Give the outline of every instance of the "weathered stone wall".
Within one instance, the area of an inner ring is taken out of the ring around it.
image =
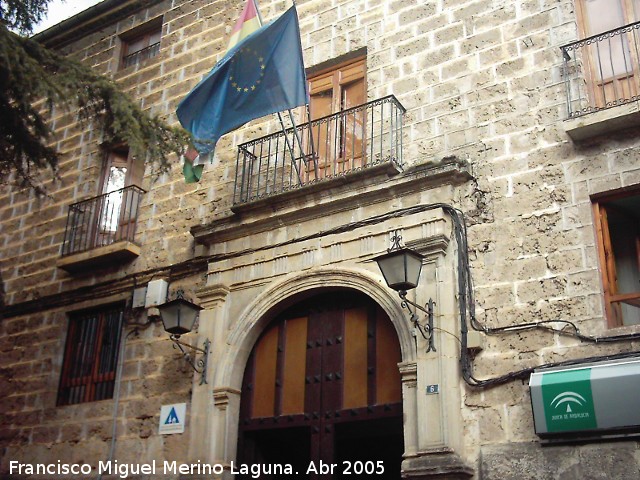
[[[10,460],[28,464],[87,463],[97,468],[99,462],[109,459],[114,422],[117,436],[117,443],[114,453],[114,460],[132,464],[166,460],[171,461],[185,459],[188,445],[182,443],[179,435],[160,436],[158,432],[160,405],[189,401],[193,373],[170,343],[160,325],[154,324],[147,328],[126,327],[119,392],[120,400],[115,412],[114,401],[100,401],[60,407],[56,406],[57,391],[67,330],[66,311],[59,310],[39,313],[30,316],[2,320],[0,388],[4,410],[0,438],[2,453],[0,460],[0,473],[8,473]],[[143,322],[147,319],[143,316],[134,320]]]
[[[102,157],[100,133],[75,123],[73,113],[57,110],[53,122],[57,141],[55,145],[62,154],[58,179],[44,182],[51,196],[37,199],[27,192],[3,189],[1,201],[2,239],[0,246],[0,263],[7,305],[18,308],[24,301],[43,302],[31,308],[35,313],[4,318],[0,325],[0,396],[4,405],[1,432],[0,475],[8,472],[8,461],[54,464],[58,461],[96,464],[108,458],[115,415],[117,439],[114,459],[130,463],[185,459],[188,447],[177,435],[159,436],[158,431],[160,405],[190,401],[193,372],[173,348],[158,321],[147,327],[127,326],[118,409],[114,413],[114,401],[103,401],[56,408],[56,399],[67,331],[67,312],[108,303],[116,299],[130,301],[133,283],[126,287],[128,292],[114,295],[108,288],[109,281],[192,258],[193,241],[188,228],[212,215],[215,183],[185,186],[177,160],[171,171],[159,176],[154,173],[155,164],[148,165],[142,186],[148,191],[142,203],[136,239],[144,250],[135,262],[72,275],[56,268],[64,235],[68,206],[72,203],[97,195]],[[215,63],[215,55],[223,49],[231,17],[237,18],[242,6],[236,4],[228,11],[230,2],[188,2],[174,8],[166,0],[66,46],[63,51],[113,77],[153,113],[165,114],[173,122],[176,102],[195,84],[181,81],[188,69],[192,79],[205,73]],[[115,73],[119,52],[117,35],[164,13],[162,49],[158,56],[141,64]],[[73,300],[73,292],[98,283],[108,285],[92,296],[84,294],[82,303]],[[47,308],[48,301],[71,292],[69,305],[64,308]],[[145,324],[146,314],[138,312],[127,320]],[[189,291],[202,280],[201,276],[185,281]]]
[[[470,163],[475,179],[453,189],[452,202],[466,213],[478,322],[493,327],[552,319],[572,321],[586,335],[607,334],[589,195],[640,183],[639,138],[636,131],[621,132],[584,143],[573,143],[563,129],[566,108],[559,47],[579,37],[573,0],[458,0],[454,1],[298,0],[298,10],[307,68],[366,46],[368,99],[394,94],[407,109],[404,124],[404,158],[408,168],[454,156]],[[184,185],[177,160],[170,172],[154,176],[152,164],[147,167],[137,240],[143,248],[140,257],[126,266],[74,277],[56,268],[69,204],[96,195],[101,162],[100,133],[76,124],[71,113],[59,112],[54,121],[60,151],[65,155],[60,166],[60,180],[46,183],[52,196],[40,200],[16,191],[3,190],[0,211],[3,235],[0,258],[7,304],[12,305],[188,260],[194,255],[194,241],[189,228],[232,217],[231,207],[237,143],[275,131],[276,123],[260,120],[224,137],[218,144],[214,165],[207,165],[201,184]],[[146,107],[175,121],[174,107],[223,54],[229,32],[242,7],[241,1],[166,1],[66,46],[65,51],[115,78]],[[2,445],[10,445],[4,458],[54,458],[71,445],[82,445],[77,454],[101,460],[108,448],[112,401],[58,409],[54,406],[66,329],[66,310],[57,309],[3,320],[0,329],[3,403],[8,405]],[[167,457],[175,439],[156,435],[158,406],[166,401],[189,401],[190,376],[172,356],[158,324],[128,340],[119,420],[118,459]],[[490,389],[463,388],[461,407],[465,442],[463,455],[485,478],[509,478],[500,473],[517,449],[537,451],[527,384],[517,381]],[[637,350],[638,343],[623,342],[606,346],[586,344],[568,337],[535,331],[485,337],[485,348],[474,358],[475,376],[483,379],[548,362]],[[164,12],[161,54],[135,68],[114,73],[118,47],[117,35]],[[532,455],[532,469],[555,464],[555,446]],[[284,2],[263,2],[259,5],[266,20],[284,11]],[[578,462],[589,449],[563,448],[562,453]],[[589,464],[592,470],[604,472],[613,457],[606,455],[600,463]],[[361,218],[380,213],[375,203],[359,213]],[[249,268],[234,280],[238,285],[251,281]],[[192,287],[204,286],[201,274],[188,280]],[[404,205],[401,192],[394,204]],[[637,454],[627,457],[638,463]]]

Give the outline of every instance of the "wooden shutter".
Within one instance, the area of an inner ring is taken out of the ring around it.
[[[317,170],[314,164],[307,165],[307,172],[312,180],[334,175],[361,167],[363,163],[365,128],[365,113],[361,111],[350,111],[339,117],[334,117],[320,123],[311,131],[318,160]],[[309,78],[310,112],[312,120],[320,119],[339,112],[343,112],[366,103],[365,59],[361,59],[337,66],[332,70],[323,72]]]
[[[638,59],[638,53],[635,47],[637,43],[637,31],[634,29],[628,33],[613,36],[596,41],[585,47],[588,54],[585,59],[585,73],[588,79],[589,94],[594,106],[601,108],[613,105],[615,101],[622,99],[630,99],[638,94],[638,80],[639,76]],[[576,6],[578,22],[584,38],[622,27],[636,21],[640,12],[640,0],[578,0]]]
[[[640,221],[638,217],[617,208],[613,202],[595,201],[593,207],[599,256],[602,273],[602,281],[606,316],[610,327],[617,327],[627,324],[634,324],[638,322],[640,307],[640,286],[637,285],[633,275],[629,275],[635,267],[635,279],[640,268]],[[619,268],[622,268],[622,282],[619,277]],[[619,221],[612,224],[611,215]],[[620,224],[621,217],[624,221]]]

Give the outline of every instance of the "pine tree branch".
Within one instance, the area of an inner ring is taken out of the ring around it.
[[[161,117],[146,113],[110,79],[95,72],[87,66],[49,50],[33,40],[12,33],[4,25],[0,25],[0,118],[4,119],[0,127],[0,180],[5,182],[13,175],[14,181],[23,187],[30,187],[41,193],[41,183],[36,175],[44,169],[50,169],[55,174],[59,159],[59,153],[49,145],[54,137],[48,119],[55,107],[77,112],[80,120],[90,123],[93,129],[99,132],[105,143],[126,143],[133,155],[152,161],[163,171],[168,170],[170,154],[180,155],[189,141],[189,136],[183,129],[168,126]]]

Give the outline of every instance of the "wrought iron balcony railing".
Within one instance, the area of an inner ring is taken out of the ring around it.
[[[130,54],[123,57],[122,64],[122,68],[126,68],[133,65],[137,64],[142,61],[155,56],[159,54],[160,48],[160,41],[142,49],[134,52]]]
[[[62,248],[62,257],[90,250],[125,240],[130,242],[134,240],[140,203],[145,191],[136,186],[130,186],[70,205],[68,213],[64,242]]]
[[[404,108],[396,98],[392,95],[321,118],[239,145],[238,149],[234,195],[234,205],[242,204],[298,188],[386,163],[402,166],[402,135]]]
[[[579,116],[636,101],[640,98],[640,70],[639,66],[640,52],[640,21],[619,28],[586,38],[561,47],[564,61],[563,77],[566,87],[568,118]]]

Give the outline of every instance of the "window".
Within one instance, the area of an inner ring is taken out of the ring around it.
[[[140,186],[144,173],[144,163],[130,156],[128,147],[120,146],[107,152],[103,166],[101,181],[101,200],[98,207],[99,211],[99,223],[97,245],[107,245],[123,239],[132,239],[137,217],[137,211],[141,195],[141,190],[136,188],[126,188],[133,186]]]
[[[640,90],[640,74],[638,58],[638,51],[640,32],[637,27],[620,28],[636,22],[640,17],[640,0],[577,0],[577,12],[583,39],[604,33],[586,46],[585,64],[588,81],[588,93],[594,106],[600,108],[611,106],[632,99]]]
[[[593,205],[601,269],[606,313],[610,327],[640,324],[640,189],[636,187],[634,191],[609,194],[593,199]]]
[[[58,397],[58,405],[67,405],[113,398],[119,348],[122,334],[123,318],[123,306],[112,306],[110,308],[75,314],[70,317]]]
[[[122,53],[121,68],[125,68],[138,64],[142,61],[157,56],[160,50],[160,45],[162,25],[162,16],[152,21],[122,36]]]
[[[311,117],[315,119],[366,103],[365,74],[365,59],[361,58],[322,73],[311,76],[308,81],[311,100]]]
[[[343,115],[326,122],[312,132],[316,137],[313,141],[318,159],[318,178],[354,169],[362,166],[365,147],[363,140],[366,136],[365,125],[366,112],[364,110],[348,111],[353,108],[366,103],[366,84],[365,79],[366,63],[364,58],[360,58],[309,76],[310,109],[311,119],[315,120],[336,113],[346,111]],[[309,162],[309,168],[314,168],[313,164]]]
[[[99,182],[99,190],[97,196],[70,205],[65,230],[65,238],[62,248],[62,256],[69,256],[98,248],[110,246],[122,241],[119,246],[105,249],[94,258],[109,254],[122,259],[129,258],[136,250],[133,246],[136,232],[138,215],[144,191],[140,186],[144,173],[144,162],[131,156],[126,146],[118,146],[105,152]],[[60,268],[74,268],[75,261],[71,261]]]

